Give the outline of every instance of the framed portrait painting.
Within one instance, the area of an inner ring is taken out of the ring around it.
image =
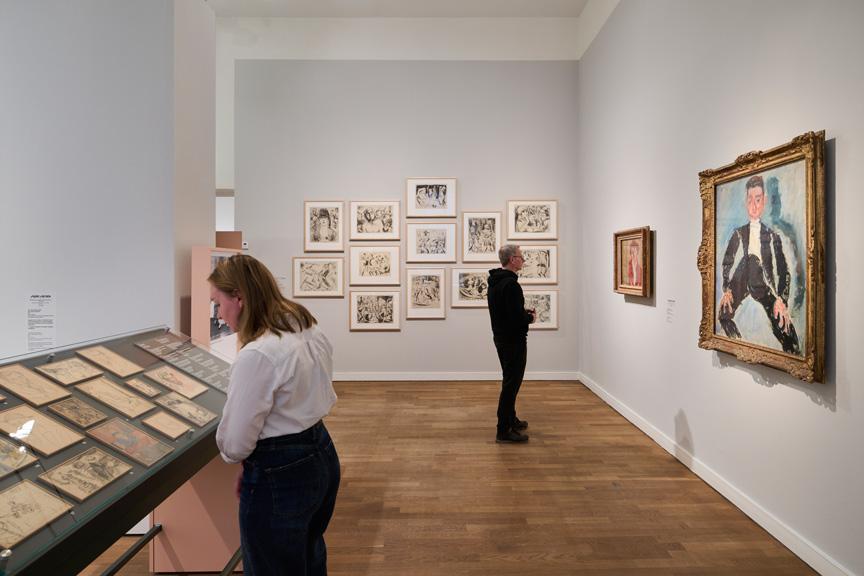
[[[462,262],[498,262],[498,251],[501,246],[501,212],[463,212],[462,217],[463,229],[462,244]]]
[[[337,298],[344,297],[344,276],[343,271],[344,259],[340,257],[293,257],[293,298]]]
[[[519,240],[555,240],[558,236],[557,232],[558,206],[557,200],[513,200],[508,202],[507,216],[508,220],[508,239]]]
[[[651,265],[652,259],[651,246],[651,232],[649,227],[641,227],[617,232],[613,234],[614,254],[614,291],[621,294],[645,297],[649,297],[651,292]]]
[[[449,262],[456,262],[456,223],[440,223],[411,222],[406,224],[407,248],[406,262],[436,262],[440,263]]]
[[[400,285],[400,267],[399,246],[351,246],[350,251],[350,275],[349,284],[354,285]]]
[[[558,284],[557,272],[558,250],[557,245],[521,245],[520,247],[523,257],[523,268],[518,272],[520,285],[542,284]]]
[[[400,291],[350,291],[349,326],[351,331],[400,331]]]
[[[746,362],[764,364],[787,372],[804,381],[822,381],[824,369],[825,322],[824,254],[825,248],[825,200],[824,131],[806,133],[770,150],[746,153],[729,165],[700,172],[700,189],[703,206],[703,232],[697,263],[702,277],[702,315],[699,344],[701,348],[729,353]]]
[[[446,306],[445,299],[446,285],[444,268],[408,268],[406,274],[407,299],[406,312],[406,319],[442,319],[446,317]]]
[[[406,217],[411,218],[415,217],[428,218],[442,217],[447,218],[455,218],[457,214],[456,209],[456,178],[407,178],[406,183]]]
[[[529,330],[554,330],[558,329],[558,290],[524,289],[525,310],[533,310],[535,313],[535,322],[529,325]]]
[[[488,291],[488,280],[489,272],[484,268],[452,268],[451,273],[451,307],[488,307],[487,297]]]
[[[351,201],[350,206],[350,218],[349,223],[351,240],[399,240],[400,224],[400,201]]]
[[[344,201],[305,201],[304,206],[304,252],[344,252]]]

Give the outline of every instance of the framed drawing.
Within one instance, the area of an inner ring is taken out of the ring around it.
[[[175,392],[171,392],[156,399],[157,403],[169,411],[198,426],[203,427],[216,418],[216,414],[192,401]]]
[[[123,388],[104,377],[78,384],[76,388],[85,394],[130,418],[135,418],[155,408],[154,404]]]
[[[114,418],[89,430],[88,434],[110,447],[147,467],[151,466],[173,451],[172,447],[154,438],[128,423],[118,418]]]
[[[408,268],[406,274],[407,299],[406,314],[406,319],[442,319],[446,317],[446,310],[445,295],[446,291],[445,268]]]
[[[71,395],[67,390],[34,372],[19,364],[15,364],[0,368],[0,386],[38,407]]]
[[[156,388],[142,379],[140,378],[134,378],[125,382],[125,384],[139,393],[149,398],[152,398],[159,395],[161,392]]]
[[[293,257],[293,297],[298,298],[339,298],[344,297],[344,259],[340,257]]]
[[[558,238],[557,231],[557,200],[514,200],[508,202],[508,239],[517,240],[554,240]]]
[[[87,428],[108,418],[105,414],[78,398],[72,397],[48,406],[49,410],[62,417],[72,423],[82,428]]]
[[[407,242],[407,251],[406,262],[424,263],[429,262],[456,262],[456,223],[416,223],[412,222],[406,224]]]
[[[501,212],[462,212],[463,231],[462,240],[462,262],[498,262],[498,251],[501,246]]]
[[[406,217],[412,218],[417,217],[425,218],[436,217],[456,217],[456,178],[407,178],[406,183]]]
[[[149,417],[142,419],[142,423],[171,439],[175,440],[191,430],[190,426],[165,412],[160,411]]]
[[[524,285],[545,284],[557,284],[558,245],[520,245],[523,258],[523,266],[519,273],[519,282]]]
[[[35,370],[63,385],[69,385],[102,375],[104,373],[92,365],[79,358],[74,357],[64,360],[42,365],[35,368]]]
[[[552,290],[524,289],[525,309],[535,311],[535,322],[529,325],[529,330],[553,330],[558,329],[558,290]]]
[[[174,391],[188,398],[194,398],[208,390],[207,386],[204,385],[194,379],[167,365],[163,365],[155,369],[148,371],[144,375],[161,385]]]
[[[399,246],[351,246],[350,251],[350,285],[400,285],[400,267]]]
[[[90,361],[120,377],[125,378],[142,371],[143,367],[139,366],[116,353],[102,346],[95,346],[79,350],[78,349],[77,353]]]
[[[304,206],[304,252],[344,252],[344,201],[305,201]]]
[[[822,381],[824,368],[825,322],[825,290],[824,267],[825,237],[825,200],[824,131],[807,133],[773,149],[743,154],[732,164],[700,172],[700,191],[703,204],[703,232],[698,258],[698,267],[702,276],[702,315],[699,344],[701,348],[729,353],[746,362],[764,364],[787,372],[804,381]]]
[[[0,412],[0,431],[17,440],[29,446],[44,456],[49,456],[84,439],[82,435],[62,425],[48,416],[37,411],[26,405],[20,405],[13,408]]]
[[[77,501],[82,502],[122,476],[131,470],[132,466],[97,447],[93,447],[61,464],[39,475],[40,480],[55,487],[61,492]]]
[[[488,278],[489,274],[488,270],[479,268],[453,268],[451,271],[451,307],[488,307],[487,299],[488,287]]]
[[[350,291],[349,327],[351,331],[400,331],[400,291]]]
[[[350,240],[399,240],[400,224],[400,201],[351,201],[350,206]]]
[[[8,475],[37,461],[37,459],[24,448],[7,440],[0,438],[0,478],[4,478]]]
[[[641,227],[613,233],[613,249],[614,259],[613,288],[615,292],[623,294],[644,297],[649,297],[651,293],[651,277],[652,251],[651,232],[649,227]]]
[[[0,492],[0,516],[3,520],[0,524],[0,546],[5,549],[12,548],[56,519],[73,507],[68,503],[28,480],[24,480]]]

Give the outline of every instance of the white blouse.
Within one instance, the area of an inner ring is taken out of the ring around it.
[[[243,347],[232,366],[227,398],[216,434],[216,440],[223,459],[230,463],[240,462],[253,452],[259,439],[274,437],[300,432],[312,426],[327,414],[336,401],[336,395],[332,385],[332,345],[317,325],[296,333],[283,333],[281,337],[269,332]]]

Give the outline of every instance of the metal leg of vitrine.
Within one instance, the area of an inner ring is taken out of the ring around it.
[[[238,548],[236,552],[232,556],[229,560],[225,567],[220,574],[220,576],[228,576],[231,574],[242,559],[242,548]]]
[[[8,563],[12,555],[12,551],[9,549],[3,549],[0,553],[0,576],[6,576],[7,572]]]
[[[100,576],[112,576],[119,572],[122,567],[126,564],[151,540],[162,530],[162,524],[156,524],[138,540],[122,555],[103,572]]]

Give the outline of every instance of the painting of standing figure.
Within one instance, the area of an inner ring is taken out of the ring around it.
[[[700,174],[705,217],[698,265],[703,277],[703,318],[700,330],[700,347],[730,352],[749,362],[758,362],[784,370],[806,381],[820,380],[823,367],[824,333],[824,281],[821,264],[824,247],[824,132],[805,134],[784,145],[768,151],[745,154],[732,165]]]
[[[649,227],[641,227],[617,232],[613,234],[614,256],[614,291],[626,295],[646,297],[651,296],[651,273],[652,251],[651,232]]]

